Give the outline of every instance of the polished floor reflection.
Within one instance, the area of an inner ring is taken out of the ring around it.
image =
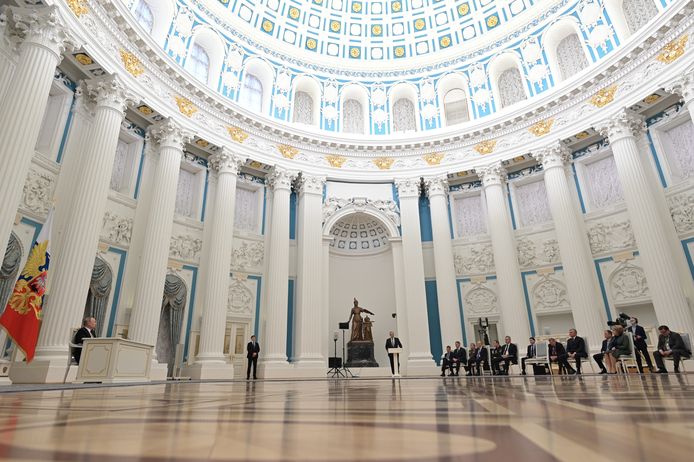
[[[212,383],[184,383],[0,393],[0,461],[200,461],[204,460],[255,461],[542,461],[689,460],[694,450],[694,376],[677,375],[633,377],[480,378],[410,379],[394,380],[276,381]]]

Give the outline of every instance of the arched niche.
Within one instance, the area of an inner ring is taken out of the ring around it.
[[[365,134],[369,134],[369,102],[368,93],[363,86],[356,84],[350,84],[342,89],[340,105],[341,109],[340,119],[341,121],[341,131],[346,132],[347,121],[345,117],[352,115],[348,112],[349,100],[354,101],[358,104],[351,103],[352,108],[360,108],[361,127],[354,127],[355,131],[349,131],[349,133]]]
[[[571,68],[578,69],[578,64],[584,63],[583,69],[587,68],[590,64],[591,58],[582,35],[580,28],[576,21],[572,18],[564,18],[551,25],[543,35],[543,44],[547,57],[551,72],[554,77],[554,81],[555,85],[562,81],[569,79],[573,75],[564,75],[563,69]],[[571,35],[575,35],[575,39],[580,43],[580,51],[582,55],[574,57],[576,61],[575,66],[570,66],[562,65],[561,60],[565,58],[559,50],[560,45],[566,40],[572,40]]]
[[[492,89],[497,111],[516,104],[531,97],[527,86],[522,64],[517,54],[509,52],[494,57],[489,66],[489,74],[492,85]]]
[[[302,92],[308,95],[311,99],[311,106],[310,110],[311,120],[309,125],[319,125],[320,115],[320,110],[321,94],[320,85],[315,78],[306,75],[302,75],[295,78],[292,85],[293,89],[292,114],[291,120],[297,123],[297,118],[295,117],[297,109],[296,103],[297,93]]]
[[[247,76],[251,75],[258,79],[262,86],[261,111],[262,114],[268,114],[269,112],[273,86],[274,76],[273,68],[265,60],[261,58],[254,57],[246,61],[244,65],[238,99],[239,103],[243,105],[244,97],[242,94]]]
[[[133,11],[138,5],[139,1],[145,2],[153,14],[153,24],[150,34],[160,46],[163,46],[169,31],[173,18],[175,9],[174,0],[137,0],[132,3],[131,10]]]
[[[398,83],[391,88],[389,94],[390,116],[390,125],[391,133],[396,133],[396,128],[403,125],[405,116],[409,120],[412,116],[414,120],[413,127],[406,130],[398,129],[397,132],[408,132],[421,130],[421,125],[419,120],[418,99],[418,95],[416,87],[409,83]],[[409,105],[403,105],[404,100],[411,104],[412,115],[401,113],[403,107],[407,107],[409,111]],[[404,120],[399,122],[399,118]],[[406,126],[410,126],[408,122]]]
[[[216,33],[208,27],[202,26],[194,30],[192,39],[188,49],[188,55],[186,59],[187,63],[194,45],[199,45],[206,52],[209,59],[209,65],[206,84],[215,90],[218,84],[221,72],[222,64],[224,60],[224,46],[222,41]]]
[[[470,120],[472,112],[471,101],[467,79],[461,73],[450,73],[439,79],[437,86],[437,98],[442,127],[456,125]],[[447,107],[446,105],[447,99],[450,95],[450,92],[454,92],[457,90],[462,91],[465,97],[465,106],[467,109],[467,120],[461,121],[454,124],[449,122],[447,115]]]

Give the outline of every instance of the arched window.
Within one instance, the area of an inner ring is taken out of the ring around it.
[[[258,112],[262,112],[263,94],[263,86],[260,80],[255,75],[248,73],[245,76],[239,98],[239,103],[246,108]]]
[[[461,89],[457,88],[448,91],[444,97],[444,110],[446,122],[446,125],[449,126],[469,121],[468,105],[465,92]]]
[[[363,108],[360,102],[354,99],[348,99],[344,101],[342,113],[342,131],[345,133],[355,133],[364,134],[364,119]]]
[[[394,132],[416,131],[416,127],[415,110],[413,102],[406,98],[399,98],[393,105],[393,128]]]
[[[559,42],[556,52],[557,60],[562,80],[565,80],[587,68],[589,64],[577,33],[572,33]]]
[[[306,124],[308,125],[313,124],[313,99],[307,92],[301,91],[296,91],[294,97],[293,118],[293,122]]]
[[[652,0],[623,0],[622,7],[626,21],[631,33],[634,33],[650,21],[658,12],[657,8]]]
[[[151,33],[153,29],[154,21],[153,13],[150,7],[146,1],[142,0],[137,0],[133,13],[137,21],[146,31]]]
[[[203,47],[194,42],[186,63],[188,70],[199,80],[205,83],[208,82],[210,63],[209,56]]]
[[[501,107],[505,108],[525,99],[526,95],[523,88],[523,81],[519,71],[515,66],[502,72],[499,76],[498,81],[498,85]]]

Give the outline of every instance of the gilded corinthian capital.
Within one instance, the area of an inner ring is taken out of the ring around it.
[[[499,184],[499,185],[504,183],[507,177],[507,173],[501,162],[498,161],[491,164],[473,168],[481,180],[484,187]]]
[[[560,167],[562,168],[571,160],[571,152],[567,146],[560,141],[557,141],[552,144],[535,152],[531,153],[532,157],[536,159],[541,164],[545,170],[556,167]]]

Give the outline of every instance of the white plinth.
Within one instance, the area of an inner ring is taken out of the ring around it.
[[[234,378],[234,367],[231,363],[213,362],[207,363],[196,363],[192,365],[183,367],[182,375],[195,380],[230,380]]]
[[[79,383],[92,382],[112,383],[121,382],[139,382],[150,381],[150,371],[152,364],[152,358],[153,346],[118,338],[97,338],[84,340],[80,363],[75,381]]]

